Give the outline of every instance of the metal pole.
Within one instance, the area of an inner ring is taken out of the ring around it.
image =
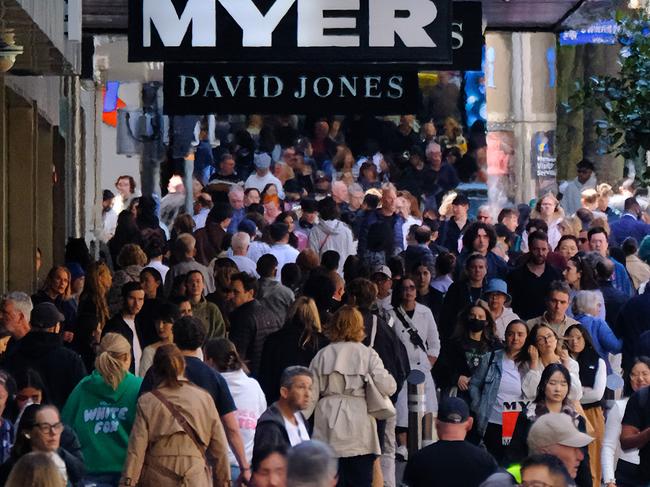
[[[149,196],[156,195],[160,196],[160,165],[164,152],[162,148],[163,129],[162,116],[160,111],[159,96],[159,91],[162,85],[158,82],[151,82],[143,85],[142,93],[143,109],[143,117],[149,117],[151,126],[150,133],[144,133],[143,150],[143,154],[141,168],[141,174],[142,194]]]
[[[424,373],[418,370],[412,370],[407,378],[408,396],[408,440],[407,444],[410,459],[422,447],[422,421],[425,410],[425,377]]]

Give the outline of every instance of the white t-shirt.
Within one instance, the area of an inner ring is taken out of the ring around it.
[[[256,380],[246,375],[241,369],[237,371],[227,372],[222,373],[223,378],[226,380],[237,409],[236,413],[246,456],[249,462],[251,462],[254,443],[254,438],[258,419],[267,408],[267,404],[265,396],[261,388]],[[229,446],[228,455],[230,465],[237,466],[238,464],[236,458]]]
[[[283,417],[287,433],[288,433],[289,440],[292,447],[305,441],[311,440],[310,438],[302,417],[299,413],[295,413],[294,416],[297,422],[297,425],[295,425],[287,419]]]
[[[282,183],[272,174],[268,172],[262,177],[258,176],[256,172],[253,172],[248,178],[245,183],[245,189],[255,188],[261,193],[268,184],[274,184],[277,190],[279,199],[283,200],[285,196],[284,193]]]
[[[521,376],[514,360],[504,355],[502,363],[502,374],[496,402],[493,406],[492,411],[490,415],[489,422],[495,424],[502,424],[503,403],[508,402],[512,402],[522,399]]]
[[[254,277],[259,278],[259,276],[256,270],[256,263],[249,258],[245,256],[240,256],[232,255],[230,258],[234,261],[238,268],[239,272],[245,272]]]
[[[135,323],[134,319],[128,319],[123,317],[124,321],[129,327],[133,333],[133,351],[134,359],[135,375],[137,376],[139,372],[139,368],[141,360],[142,354],[142,350],[136,330]]]
[[[270,253],[274,255],[278,261],[277,273],[275,279],[280,282],[281,272],[284,265],[288,263],[295,263],[297,258],[300,252],[289,244],[275,244],[271,246]]]

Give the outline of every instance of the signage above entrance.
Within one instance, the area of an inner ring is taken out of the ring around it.
[[[344,64],[372,63],[418,65],[446,64],[452,62],[451,0],[129,0],[129,61],[215,62]]]
[[[251,67],[247,65],[232,65],[181,63],[166,63],[164,69],[164,113],[168,115],[199,115],[212,113],[229,114],[275,113],[316,114],[330,113],[341,114],[363,113],[379,115],[409,113],[417,110],[419,99],[418,72],[399,72],[386,67],[350,68],[325,67],[309,68],[278,66]]]

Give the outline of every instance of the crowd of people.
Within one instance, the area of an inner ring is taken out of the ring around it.
[[[592,162],[580,161],[577,179],[527,204],[473,208],[458,182],[485,179],[485,138],[479,129],[464,137],[457,121],[449,118],[440,137],[431,121],[418,128],[414,117],[402,116],[398,123],[364,119],[315,121],[310,134],[301,133],[286,116],[270,122],[254,116],[225,144],[208,149],[208,163],[195,165],[192,213],[185,212],[182,177],[173,176],[166,197],[138,196],[133,177],[119,177],[115,193],[104,190],[103,246],[93,257],[83,241],[69,240],[64,263],[50,269],[35,295],[14,289],[2,298],[0,313],[3,350],[0,365],[0,484],[11,486],[206,486],[251,485],[255,487],[486,486],[642,486],[650,484],[650,292],[650,226],[643,199],[628,183],[622,188],[623,204],[618,211],[611,185],[597,182]],[[424,376],[422,405],[422,450],[408,450],[410,401],[406,379],[413,370]]]

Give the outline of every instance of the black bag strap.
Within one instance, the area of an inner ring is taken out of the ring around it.
[[[409,333],[414,333],[419,338],[419,342],[417,346],[420,348],[428,355],[428,353],[424,346],[424,342],[420,336],[417,330],[412,327],[405,316],[401,312],[398,306],[395,310],[397,316],[407,330],[409,330]]]
[[[153,390],[152,393],[169,411],[178,422],[184,431],[194,443],[206,462],[207,463],[205,448],[199,440],[198,434],[196,432],[176,406],[169,401],[159,390]]]

